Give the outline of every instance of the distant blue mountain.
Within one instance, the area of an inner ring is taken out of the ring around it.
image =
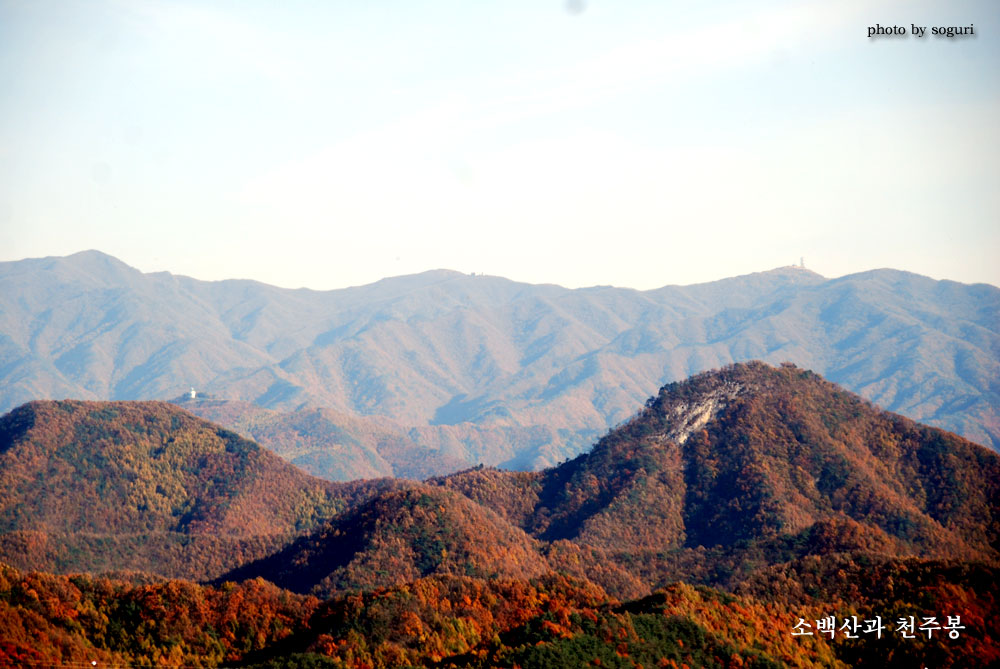
[[[1000,440],[1000,289],[986,284],[967,285],[884,268],[830,280],[800,268],[789,267],[703,284],[642,291],[609,287],[571,289],[440,270],[386,279],[369,285],[333,291],[287,290],[247,280],[206,282],[167,273],[144,274],[105,254],[90,251],[68,256],[0,263],[0,412],[32,399],[171,399],[194,387],[213,396],[286,412],[320,407],[373,420],[385,417],[400,438],[444,463],[468,462],[534,468],[551,465],[586,449],[602,432],[625,419],[663,384],[739,360],[789,361],[815,371],[887,409],[954,432],[997,450]]]

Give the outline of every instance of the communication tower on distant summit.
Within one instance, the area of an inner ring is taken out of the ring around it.
[[[189,394],[190,399],[195,399],[197,394],[195,388],[191,386]]]

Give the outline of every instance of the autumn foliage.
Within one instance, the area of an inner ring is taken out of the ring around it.
[[[168,405],[153,403],[33,403],[0,419],[0,552],[13,567],[0,568],[0,666],[42,666],[94,661],[144,666],[379,667],[763,667],[896,666],[985,667],[1000,664],[1000,640],[991,622],[998,605],[1000,530],[1000,458],[958,437],[882,411],[805,370],[752,363],[732,366],[664,387],[634,418],[602,438],[589,453],[541,473],[509,472],[480,467],[422,483],[398,480],[331,484],[304,475],[253,444]],[[961,634],[924,632],[907,639],[892,626],[908,618],[962,621]],[[820,622],[877,619],[890,623],[883,635],[823,633]],[[797,624],[815,632],[793,635]]]

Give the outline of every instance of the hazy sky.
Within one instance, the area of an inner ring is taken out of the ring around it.
[[[395,1],[253,2],[0,0],[0,261],[99,249],[145,271],[167,270],[204,279],[251,278],[287,287],[334,288],[435,268],[501,275],[520,281],[647,288],[715,279],[799,262],[829,277],[885,266],[966,282],[1000,282],[1000,1],[631,2],[624,0]],[[975,37],[867,38],[867,27],[875,25],[974,26]]]

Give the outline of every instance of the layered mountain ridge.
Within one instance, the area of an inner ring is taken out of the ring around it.
[[[511,666],[683,666],[910,666],[919,661],[946,667],[988,667],[1000,659],[1000,644],[989,616],[1000,599],[996,578],[1000,554],[1000,455],[963,438],[882,410],[805,369],[754,362],[735,364],[664,386],[629,421],[605,434],[590,451],[550,469],[528,472],[479,467],[422,482],[396,480],[335,484],[311,478],[252,443],[169,404],[157,402],[34,402],[0,418],[0,563],[0,610],[0,664],[76,661],[87,652],[101,661],[180,666]],[[885,635],[836,638],[791,636],[795,622],[817,623],[826,617],[886,620]],[[892,627],[907,616],[942,621],[956,615],[963,625],[958,641],[943,632],[902,640]],[[26,534],[63,544],[59,555],[23,550]],[[48,571],[129,571],[113,579],[28,572],[41,567]],[[162,579],[179,572],[212,585]]]
[[[899,555],[995,560],[1000,552],[1000,459],[991,451],[954,435],[881,410],[816,375],[789,365],[775,368],[756,362],[736,365],[665,386],[634,419],[603,437],[591,451],[557,467],[532,474],[476,469],[433,480],[496,510],[532,535],[547,541],[566,540],[652,569],[645,577],[663,581],[678,578],[724,582],[754,567],[750,559],[779,562],[796,555],[860,549]],[[724,577],[696,570],[713,561],[732,573]]]
[[[1000,288],[981,284],[965,285],[892,270],[876,270],[829,280],[800,268],[785,268],[706,284],[641,291],[604,287],[573,290],[439,270],[335,291],[286,290],[250,281],[205,282],[166,273],[144,274],[98,251],[0,264],[0,409],[34,399],[72,397],[87,399],[172,399],[192,386],[215,397],[284,412],[327,409],[347,415],[392,419],[396,436],[432,452],[440,467],[428,473],[388,459],[361,467],[368,473],[420,476],[454,470],[458,463],[541,469],[579,453],[608,427],[627,419],[640,402],[664,383],[737,360],[789,361],[816,371],[886,408],[957,432],[992,447],[1000,443],[1000,322]],[[326,446],[318,447],[306,456],[321,464]],[[330,472],[329,477],[351,478],[351,472]],[[359,463],[372,454],[358,451]]]

